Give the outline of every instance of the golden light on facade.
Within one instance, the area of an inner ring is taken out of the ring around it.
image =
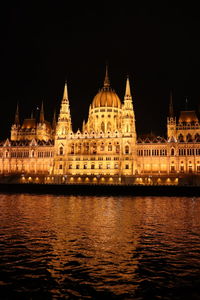
[[[40,182],[59,182],[64,183],[71,182],[100,183],[121,184],[127,181],[139,184],[177,184],[179,180],[168,180],[180,175],[200,174],[200,126],[199,121],[194,111],[181,111],[178,121],[172,116],[167,117],[167,138],[157,137],[137,138],[136,133],[135,115],[131,92],[129,79],[126,80],[125,94],[123,102],[111,87],[107,74],[102,88],[92,100],[89,110],[88,119],[84,122],[81,130],[73,133],[67,87],[65,83],[63,97],[57,122],[52,126],[44,118],[43,109],[39,121],[33,118],[27,119],[20,126],[17,116],[11,130],[11,138],[0,145],[0,174],[15,174],[25,173],[29,181],[37,176]],[[26,180],[21,177],[22,182]]]

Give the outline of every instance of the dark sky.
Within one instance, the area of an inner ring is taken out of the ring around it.
[[[200,16],[198,8],[184,5],[171,5],[166,1],[161,1],[160,7],[155,5],[141,1],[122,1],[118,3],[111,1],[107,3],[103,1],[51,1],[41,1],[42,4],[36,1],[11,1],[1,7],[1,34],[0,53],[1,65],[0,70],[1,82],[0,138],[8,137],[11,124],[14,118],[17,102],[19,102],[21,120],[30,116],[32,110],[44,103],[46,118],[51,121],[54,109],[59,110],[65,79],[67,79],[73,126],[74,131],[81,127],[83,119],[87,117],[89,105],[103,83],[106,60],[109,65],[109,73],[111,85],[123,100],[126,75],[129,74],[136,117],[136,126],[138,134],[147,133],[151,131],[161,135],[165,135],[170,90],[172,89],[175,112],[185,108],[185,98],[188,97],[189,108],[198,110],[200,95]]]

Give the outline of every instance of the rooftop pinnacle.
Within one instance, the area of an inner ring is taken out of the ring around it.
[[[110,87],[110,83],[108,75],[108,67],[106,64],[106,72],[104,82],[104,86],[105,88],[109,88]]]

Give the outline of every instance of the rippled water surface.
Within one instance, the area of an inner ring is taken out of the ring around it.
[[[146,299],[150,300],[161,299],[200,299],[200,198],[150,197],[109,197],[65,196],[16,194],[10,195],[0,194],[0,299],[98,299]]]

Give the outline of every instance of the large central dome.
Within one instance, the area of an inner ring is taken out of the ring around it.
[[[97,94],[94,98],[92,104],[92,108],[105,107],[112,107],[121,108],[121,102],[118,96],[115,92],[115,91],[111,89],[109,81],[107,67],[106,69],[106,73],[103,87]]]

